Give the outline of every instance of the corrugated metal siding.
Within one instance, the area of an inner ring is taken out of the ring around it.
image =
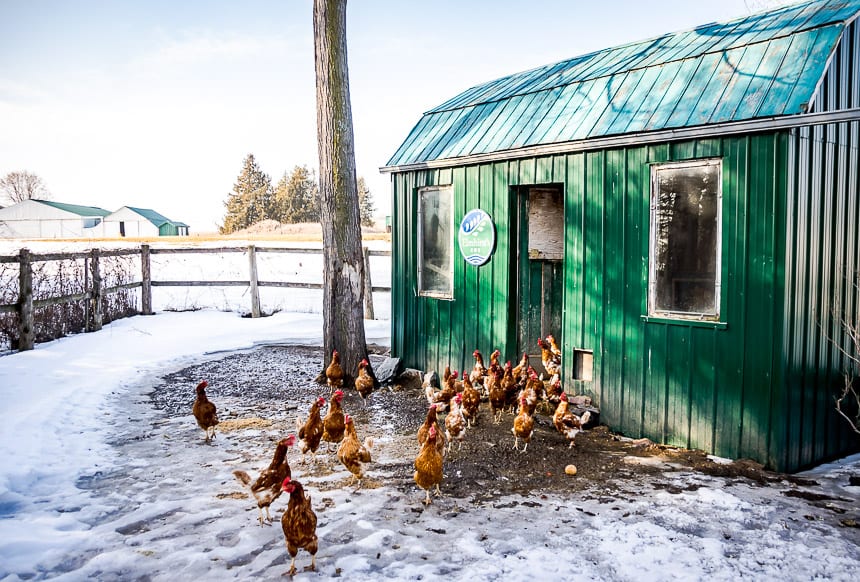
[[[843,382],[840,372],[847,362],[830,338],[842,338],[839,326],[831,311],[836,305],[843,306],[847,315],[856,319],[860,301],[858,288],[852,286],[860,273],[860,236],[857,194],[860,189],[860,162],[857,157],[860,146],[860,121],[795,130],[790,141],[790,168],[788,194],[788,243],[786,259],[786,296],[785,313],[786,341],[782,347],[787,365],[785,398],[788,409],[812,411],[812,414],[793,414],[786,428],[787,449],[784,462],[790,467],[804,467],[842,452],[852,436],[845,421],[834,411],[833,398]],[[833,55],[813,103],[813,111],[836,111],[860,106],[860,27],[855,20],[846,29]]]
[[[574,348],[594,350],[594,382],[573,381],[566,367],[566,387],[570,392],[589,393],[601,408],[601,420],[620,433],[665,443],[703,449],[721,456],[754,458],[782,470],[795,470],[845,450],[850,435],[834,412],[832,395],[818,387],[839,384],[837,348],[827,343],[818,322],[830,307],[829,298],[838,297],[856,314],[860,301],[843,280],[860,274],[860,205],[858,201],[860,124],[854,123],[833,135],[848,135],[847,143],[828,143],[824,127],[809,135],[780,133],[649,146],[396,174],[393,246],[394,281],[405,281],[393,289],[392,352],[418,369],[469,369],[472,349],[500,349],[505,359],[516,359],[515,242],[516,206],[512,186],[559,183],[565,188],[565,292],[562,340],[565,362],[572,362]],[[698,324],[643,322],[647,301],[650,164],[711,157],[723,159],[723,230],[721,314],[726,329]],[[494,217],[499,235],[496,251],[490,263],[478,269],[456,260],[454,302],[416,297],[415,194],[421,185],[454,183],[457,223],[469,208],[482,207]],[[796,163],[798,169],[789,173],[786,165]],[[831,319],[827,333],[837,332]]]
[[[601,406],[601,418],[615,430],[633,436],[646,436],[660,442],[701,448],[726,456],[747,456],[770,461],[773,403],[777,389],[771,380],[780,366],[775,353],[768,347],[781,340],[779,321],[775,316],[775,291],[780,285],[776,242],[784,226],[777,210],[775,171],[782,150],[784,160],[785,138],[778,136],[759,136],[747,139],[708,140],[572,155],[567,184],[567,262],[569,291],[564,329],[565,359],[570,362],[573,347],[595,350],[595,382],[569,382],[574,391],[590,393]],[[721,311],[727,330],[693,324],[643,322],[641,316],[647,312],[647,302],[650,163],[722,156],[723,160],[723,283]]]
[[[507,324],[513,316],[510,294],[510,279],[512,271],[509,218],[511,212],[509,186],[509,164],[503,163],[448,170],[426,171],[395,175],[393,183],[395,191],[392,235],[393,281],[402,281],[403,285],[393,285],[392,298],[392,331],[392,345],[398,356],[404,358],[407,365],[423,369],[441,369],[447,364],[454,370],[470,369],[474,362],[471,355],[474,349],[481,349],[487,357],[495,347],[508,354],[509,341],[516,341]],[[497,245],[492,259],[484,266],[472,267],[459,258],[459,249],[455,242],[455,299],[451,301],[419,297],[415,285],[417,266],[417,235],[414,222],[417,210],[417,191],[421,186],[454,184],[455,225],[472,208],[483,208],[494,217],[497,233]]]
[[[409,281],[408,285],[394,285],[391,348],[407,365],[421,369],[469,368],[475,347],[487,353],[499,347],[505,359],[516,359],[514,279],[516,209],[511,186],[558,183],[565,185],[565,293],[562,338],[565,362],[572,362],[574,348],[594,350],[594,382],[574,382],[566,368],[568,391],[590,393],[601,408],[601,419],[620,432],[673,444],[701,448],[729,457],[748,456],[776,463],[772,447],[784,437],[784,431],[773,428],[786,420],[778,395],[779,355],[771,346],[782,344],[780,306],[783,212],[776,175],[783,170],[788,137],[782,134],[574,154],[455,168],[446,174],[431,170],[396,174],[393,249],[394,281]],[[646,323],[640,317],[646,313],[650,171],[650,163],[721,156],[723,160],[724,271],[721,313],[728,329],[682,324]],[[420,185],[453,183],[456,202],[455,223],[471,208],[482,207],[495,218],[499,240],[492,261],[478,269],[456,260],[454,302],[418,297],[412,283],[415,279],[415,193]]]
[[[805,113],[827,68],[828,60],[847,23],[860,12],[860,0],[827,0],[792,6],[723,24],[710,24],[687,31],[597,52],[499,79],[466,91],[425,114],[388,163],[389,167],[648,130],[657,130]]]
[[[791,467],[804,467],[841,453],[852,439],[847,422],[836,414],[833,398],[844,383],[840,372],[845,369],[846,360],[839,347],[847,348],[838,320],[834,317],[833,310],[843,312],[850,321],[857,321],[860,302],[858,287],[860,271],[860,211],[857,194],[860,189],[860,122],[806,128],[793,132],[790,144],[790,159],[794,168],[789,177],[786,277],[787,299],[783,316],[787,333],[782,348],[786,362],[786,408],[795,412],[789,416],[786,439],[789,444],[784,462]]]

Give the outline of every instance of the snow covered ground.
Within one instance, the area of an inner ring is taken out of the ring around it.
[[[234,497],[240,489],[230,472],[236,468],[258,470],[271,453],[259,451],[260,465],[248,467],[242,442],[250,436],[269,438],[266,427],[219,434],[213,445],[205,445],[192,416],[168,419],[154,410],[147,395],[158,377],[189,365],[262,343],[320,345],[322,324],[320,315],[282,312],[268,318],[248,319],[232,313],[206,310],[122,319],[95,333],[78,335],[38,346],[35,350],[0,358],[0,395],[4,419],[0,427],[0,580],[186,580],[279,579],[290,564],[279,525],[259,527],[251,501]],[[860,530],[840,525],[840,520],[857,519],[860,487],[848,485],[848,476],[860,474],[860,454],[808,472],[836,502],[815,504],[782,494],[778,489],[663,467],[676,490],[656,489],[643,482],[641,490],[608,498],[599,491],[573,498],[561,495],[515,496],[484,502],[444,496],[425,509],[422,491],[387,486],[389,459],[382,442],[369,476],[380,485],[355,491],[342,485],[346,471],[312,472],[292,457],[293,477],[305,481],[319,519],[318,571],[297,573],[296,580],[343,578],[353,580],[515,580],[538,579],[587,580],[860,580]],[[368,342],[388,345],[389,321],[366,322]],[[272,507],[276,519],[287,501],[280,499]],[[298,568],[309,564],[309,556],[300,550]]]

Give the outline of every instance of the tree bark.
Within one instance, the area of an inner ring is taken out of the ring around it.
[[[362,249],[347,61],[346,32],[346,0],[314,0],[314,27],[320,196],[324,262],[323,312],[324,318],[324,367],[328,364],[333,350],[337,350],[345,373],[354,379],[360,362],[367,354],[363,315],[364,287],[364,266]]]

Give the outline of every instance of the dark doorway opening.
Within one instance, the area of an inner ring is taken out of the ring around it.
[[[560,346],[563,339],[561,335],[564,288],[564,209],[563,186],[558,184],[517,187],[518,226],[517,231],[517,297],[518,307],[517,336],[518,354],[527,353],[531,364],[539,373],[544,372],[537,340],[552,334]]]

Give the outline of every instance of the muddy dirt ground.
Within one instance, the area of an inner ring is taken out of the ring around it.
[[[607,501],[635,496],[645,478],[658,489],[667,470],[691,470],[732,479],[747,479],[762,486],[777,482],[814,485],[795,476],[772,473],[753,462],[740,460],[729,464],[712,461],[702,452],[657,445],[645,440],[631,440],[611,433],[602,425],[578,434],[575,448],[569,449],[567,440],[552,427],[550,410],[536,415],[535,433],[526,454],[513,449],[512,415],[506,413],[501,423],[494,424],[487,404],[483,404],[477,426],[469,430],[461,448],[455,445],[445,459],[444,494],[476,503],[510,494],[537,495],[546,492],[573,492]],[[318,396],[329,397],[329,389],[314,382],[322,368],[323,354],[319,347],[271,346],[210,358],[198,364],[164,376],[150,396],[155,406],[169,416],[187,415],[193,400],[193,386],[205,378],[209,383],[208,396],[219,405],[220,431],[259,426],[286,432],[296,432],[296,418],[304,418],[311,402]],[[372,436],[378,445],[363,486],[372,488],[383,485],[373,477],[376,468],[387,474],[385,485],[414,491],[413,461],[419,449],[414,435],[424,420],[427,408],[417,371],[406,371],[393,386],[380,388],[364,402],[353,389],[345,389],[344,410],[355,418],[359,437]],[[325,462],[314,466],[315,473],[322,475],[338,469]],[[565,467],[572,463],[578,468],[575,478],[565,474]],[[372,364],[379,365],[386,357],[381,354],[371,355]],[[665,482],[665,488],[671,492],[676,487]],[[826,503],[827,498],[809,501]]]

